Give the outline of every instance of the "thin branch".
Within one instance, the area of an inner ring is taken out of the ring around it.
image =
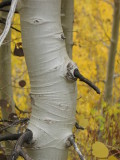
[[[0,136],[0,142],[3,141],[13,140],[17,140],[21,135],[21,133],[17,133],[19,134],[10,134],[2,136]]]
[[[9,10],[5,9],[1,9],[0,7],[0,11],[5,12],[7,12],[8,14]]]
[[[28,153],[23,152],[22,147],[24,143],[30,144],[31,141],[33,137],[33,134],[31,130],[26,130],[26,132],[21,135],[18,140],[11,155],[11,156],[10,160],[15,160],[19,157],[17,156],[21,156],[26,160],[33,160],[26,154]]]
[[[8,44],[12,42],[15,43],[15,42],[13,41],[18,40],[20,39],[21,41],[21,37],[13,39],[12,40],[3,42],[2,45],[4,45]]]
[[[113,77],[114,81],[115,80],[120,77],[120,74],[114,74]],[[105,84],[106,82],[106,80],[96,80],[98,81],[94,81],[94,83],[98,83],[101,82]]]
[[[120,74],[114,74],[113,77],[115,79],[120,77]]]
[[[103,29],[105,35],[109,41],[110,43],[111,41],[111,39],[107,33],[107,31],[105,29],[103,24],[104,24],[102,20],[103,19],[99,19],[101,18],[97,16],[93,16],[94,18],[101,28],[102,29]]]
[[[105,47],[109,49],[110,47],[105,41],[101,40],[101,42]]]
[[[81,75],[78,69],[75,69],[74,72],[74,76],[80,79],[80,81],[82,81],[86,83],[87,84],[92,88],[99,94],[100,94],[100,90],[97,88],[99,87],[97,87],[90,81],[84,77],[82,76],[84,75]]]
[[[5,24],[6,20],[7,19],[1,18],[0,19],[0,23]],[[12,29],[16,31],[21,33],[21,31],[12,26],[11,27]]]
[[[0,11],[8,13],[10,11],[8,9],[4,9],[0,8]],[[15,13],[19,14],[19,13],[16,9]]]
[[[0,8],[3,8],[11,5],[11,1],[13,0],[7,0],[0,3]]]
[[[78,130],[79,129],[84,130],[85,128],[81,126],[79,126],[79,125],[76,121],[75,126]]]
[[[4,122],[11,123],[14,121],[8,120],[0,119],[0,122],[6,123]]]
[[[102,0],[105,2],[113,7],[114,7],[114,4],[108,0]]]
[[[70,142],[72,146],[73,144],[73,146],[75,150],[78,154],[80,159],[82,160],[86,160],[85,159],[82,154],[77,145],[75,142],[74,137],[72,134],[68,139]]]
[[[12,22],[12,18],[14,14],[17,4],[18,0],[12,0],[12,1],[9,13],[8,14],[6,22],[5,27],[2,34],[1,33],[0,40],[0,45],[1,47],[2,43],[6,37],[8,33]]]
[[[23,119],[17,120],[10,124],[1,129],[0,132],[1,132],[11,127],[21,123],[25,123],[29,121],[29,118],[25,118]]]
[[[24,111],[20,109],[15,105],[15,108],[21,113],[25,113],[23,114],[28,113],[32,113],[28,111]]]

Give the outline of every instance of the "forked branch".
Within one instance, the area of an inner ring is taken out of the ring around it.
[[[10,158],[10,160],[16,160],[18,157],[19,156],[23,157],[25,160],[33,160],[28,156],[29,155],[22,150],[22,145],[23,147],[24,143],[30,144],[31,141],[33,137],[33,135],[32,131],[27,129],[26,132],[21,135],[16,143],[16,144]]]

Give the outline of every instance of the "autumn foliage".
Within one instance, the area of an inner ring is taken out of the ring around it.
[[[114,81],[112,98],[112,102],[109,106],[104,100],[104,89],[106,81],[106,69],[108,58],[108,54],[110,43],[111,37],[111,33],[113,18],[112,19],[113,11],[113,0],[106,1],[102,0],[98,1],[94,0],[88,1],[90,0],[75,0],[74,9],[74,24],[73,35],[74,39],[73,52],[73,60],[78,66],[80,71],[84,76],[92,81],[95,85],[99,87],[101,91],[101,95],[96,94],[89,86],[82,82],[77,81],[78,93],[77,98],[76,119],[79,124],[85,128],[84,130],[78,130],[74,127],[73,131],[75,135],[77,143],[82,152],[85,156],[87,160],[95,159],[114,160],[120,159],[120,94],[120,72],[119,74],[120,66],[120,41],[118,41],[117,53],[116,55],[115,66]],[[29,117],[31,110],[29,92],[30,94],[30,85],[29,78],[26,65],[25,63],[24,54],[22,47],[22,43],[20,30],[20,19],[18,13],[14,17],[13,27],[18,29],[19,31],[12,29],[11,55],[12,67],[12,84],[14,95],[14,100],[17,107],[16,109],[16,112],[19,118]],[[74,160],[79,159],[72,146],[69,153],[69,160]],[[17,109],[18,107],[20,110]]]

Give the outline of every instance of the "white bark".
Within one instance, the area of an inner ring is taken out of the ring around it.
[[[65,40],[66,42],[66,47],[68,55],[72,60],[72,55],[73,39],[73,30],[74,14],[74,0],[62,0],[61,16],[63,30],[66,38]]]
[[[72,67],[74,68],[75,66],[68,57],[65,46],[65,42],[61,38],[62,31],[60,14],[61,6],[61,0],[21,0],[20,4],[21,6],[20,12],[22,32],[23,46],[31,84],[32,113],[30,122],[29,129],[33,131],[34,139],[34,143],[29,150],[30,156],[35,160],[67,160],[67,150],[65,146],[66,139],[72,134],[72,129],[75,122],[76,98],[76,82],[67,80],[66,77],[67,70],[67,66],[69,62],[74,65]]]

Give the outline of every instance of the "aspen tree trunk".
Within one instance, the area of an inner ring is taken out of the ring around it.
[[[74,14],[74,0],[62,0],[61,11],[61,16],[63,31],[65,35],[66,47],[68,55],[72,60],[72,55],[73,39],[73,30]]]
[[[0,48],[0,100],[3,100],[0,102],[4,105],[1,106],[2,114],[2,118],[4,119],[8,119],[9,114],[14,111],[13,102],[13,94],[12,90],[11,73],[11,48],[10,43],[11,37],[11,33],[10,31],[6,38],[3,44]],[[1,16],[2,18],[6,18],[6,13],[2,13]],[[1,32],[4,27],[4,24],[1,24],[0,26]],[[7,102],[10,105],[8,106],[7,107]]]
[[[13,95],[12,89],[11,72],[11,43],[10,45],[11,37],[11,32],[10,30],[3,44],[0,48],[0,96],[1,106],[2,115],[2,119],[8,119],[10,113],[14,112],[14,108]],[[5,146],[6,150],[5,148],[5,154],[8,155],[10,154],[12,146],[9,142],[8,143],[6,140],[4,148]],[[10,128],[6,131],[13,133],[15,132],[15,128]],[[0,14],[2,18],[6,18],[7,13],[2,13]],[[4,24],[1,24],[0,27],[1,33],[4,27]]]
[[[68,63],[74,64],[69,58],[67,54],[64,41],[61,37],[63,31],[61,25],[61,0],[21,0],[19,4],[20,13],[21,19],[22,37],[23,41],[23,47],[24,51],[29,74],[30,78],[31,90],[32,114],[28,128],[33,131],[33,144],[31,144],[31,148],[28,149],[29,155],[35,160],[67,160],[67,151],[65,143],[67,139],[72,133],[72,129],[74,125],[75,121],[76,101],[76,93],[77,95],[76,86],[76,82],[73,80],[70,81],[66,79],[67,68],[69,67]]]
[[[105,96],[104,94],[105,101],[108,101],[106,102],[111,103],[112,99],[112,90],[113,86],[114,74],[115,56],[117,51],[117,47],[119,32],[119,28],[120,12],[120,0],[114,0],[114,12],[113,19],[112,34],[111,42],[110,46],[109,55],[107,69],[106,83],[105,86]]]

